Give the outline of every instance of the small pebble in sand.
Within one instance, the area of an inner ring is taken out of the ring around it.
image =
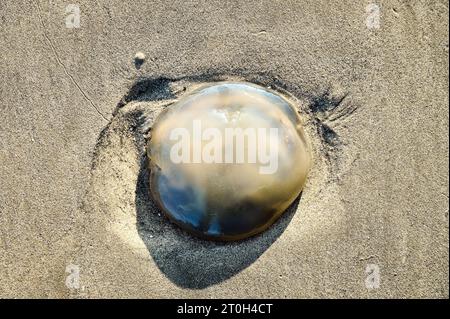
[[[311,163],[309,144],[303,131],[298,112],[290,102],[276,92],[250,83],[234,82],[221,82],[201,87],[165,109],[154,123],[147,151],[150,171],[150,188],[153,196],[169,219],[191,233],[207,239],[220,240],[239,240],[262,232],[275,222],[300,194],[304,185]]]
[[[141,66],[145,61],[146,56],[145,55],[143,52],[140,51],[136,53],[134,59],[135,66],[139,69]]]

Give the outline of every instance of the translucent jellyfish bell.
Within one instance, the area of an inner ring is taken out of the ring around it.
[[[189,232],[207,239],[224,240],[239,240],[262,232],[277,220],[302,191],[311,163],[309,145],[304,134],[298,113],[290,102],[277,93],[253,84],[236,82],[220,82],[203,87],[184,97],[164,110],[155,121],[147,149],[150,171],[150,188],[153,196],[169,219]]]

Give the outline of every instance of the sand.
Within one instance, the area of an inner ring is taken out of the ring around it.
[[[366,13],[367,1],[237,1],[227,4],[222,1],[76,1],[80,9],[80,27],[67,28],[64,1],[0,2],[0,68],[3,79],[0,90],[0,297],[93,298],[97,297],[168,298],[262,298],[448,298],[449,267],[448,223],[448,1],[379,1],[380,21],[367,18],[377,12],[373,7]],[[213,243],[194,238],[168,222],[149,197],[144,149],[147,131],[158,112],[196,84],[226,79],[246,80],[287,92],[296,98],[314,148],[314,165],[302,196],[287,210],[282,219],[266,232],[247,241],[229,244]],[[134,58],[139,51],[146,57],[137,64]]]

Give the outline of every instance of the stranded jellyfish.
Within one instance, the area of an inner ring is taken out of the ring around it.
[[[166,108],[155,121],[147,149],[150,172],[150,187],[153,197],[170,220],[189,232],[207,239],[224,240],[239,240],[256,234],[268,228],[289,206],[299,195],[304,185],[311,162],[308,146],[297,111],[290,102],[275,92],[253,84],[236,82],[220,82],[199,88]]]

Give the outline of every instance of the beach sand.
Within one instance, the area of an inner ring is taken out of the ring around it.
[[[0,297],[92,298],[97,297],[154,298],[449,298],[448,150],[448,1],[379,1],[368,7],[370,1],[171,1],[75,1],[80,10],[80,26],[68,24],[65,1],[6,1],[0,3],[0,68],[3,79],[0,88]],[[222,80],[251,81],[283,92],[295,98],[314,151],[314,164],[303,193],[276,224],[263,234],[244,241],[225,244],[198,240],[170,223],[157,208],[148,193],[148,173],[145,160],[146,133],[160,111],[198,84]],[[136,52],[144,53],[146,58],[135,63]]]

